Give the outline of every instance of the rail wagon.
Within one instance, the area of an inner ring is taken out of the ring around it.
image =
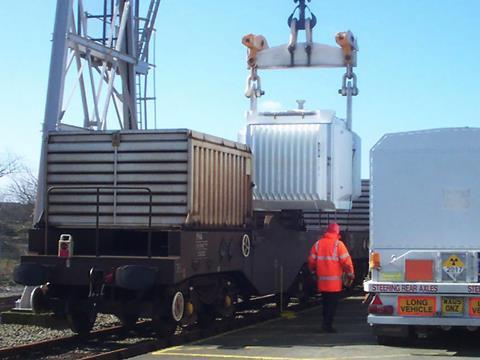
[[[115,313],[126,325],[134,323],[138,317],[153,317],[165,329],[195,321],[206,325],[216,316],[230,316],[239,297],[246,299],[253,295],[287,292],[288,288],[280,289],[280,281],[289,287],[303,289],[308,279],[301,269],[316,234],[300,231],[279,216],[252,214],[251,153],[247,146],[189,130],[163,130],[144,132],[54,132],[49,135],[46,174],[48,186],[43,224],[30,231],[29,250],[32,255],[22,257],[22,264],[16,269],[15,280],[20,284],[38,286],[33,295],[33,308],[38,312],[52,310],[60,316],[67,316],[74,331],[83,332],[90,330],[97,312]],[[289,251],[292,247],[298,249],[294,254]]]

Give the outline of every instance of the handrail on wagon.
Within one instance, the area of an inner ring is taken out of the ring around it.
[[[95,256],[99,257],[99,245],[100,219],[100,196],[102,190],[124,190],[147,191],[149,198],[148,238],[147,245],[147,253],[149,258],[151,258],[152,220],[152,216],[153,208],[152,210],[153,197],[151,189],[147,187],[137,187],[115,186],[50,186],[47,191],[47,199],[45,207],[45,225],[44,252],[46,256],[48,253],[48,230],[49,208],[49,201],[51,193],[57,190],[95,190],[96,194],[96,223]]]

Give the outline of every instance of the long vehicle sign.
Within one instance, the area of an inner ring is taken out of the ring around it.
[[[397,311],[399,315],[412,316],[434,316],[436,311],[436,297],[424,296],[398,296],[398,304]]]

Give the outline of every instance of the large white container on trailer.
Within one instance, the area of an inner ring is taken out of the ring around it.
[[[301,109],[283,112],[259,113],[249,117],[244,136],[244,140],[251,148],[254,158],[254,187],[253,192],[255,209],[272,211],[289,209],[302,210],[320,210],[351,209],[352,199],[361,195],[360,160],[360,138],[346,127],[346,122],[336,117],[333,111],[307,111]]]
[[[364,285],[364,290],[376,295],[369,308],[368,322],[374,326],[380,339],[385,336],[407,335],[407,326],[442,326],[446,327],[463,326],[480,327],[480,295],[479,272],[480,250],[479,232],[480,228],[480,128],[447,128],[385,135],[371,150],[370,229],[371,277]]]
[[[479,248],[480,190],[480,129],[463,128],[420,131],[385,135],[371,150],[371,237],[371,246],[377,249],[454,249],[462,249]]]

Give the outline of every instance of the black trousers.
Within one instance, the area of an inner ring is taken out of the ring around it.
[[[323,326],[328,328],[332,327],[337,307],[338,302],[340,297],[340,292],[322,292],[323,316]]]

